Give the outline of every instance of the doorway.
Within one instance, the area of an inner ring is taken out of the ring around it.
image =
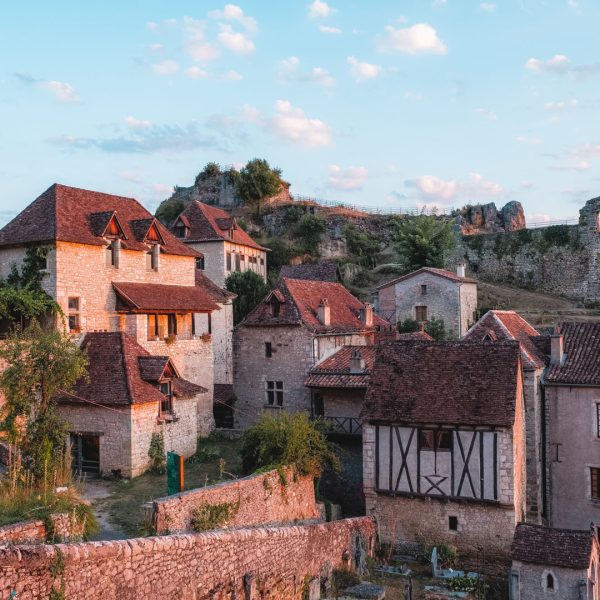
[[[99,435],[89,434],[71,433],[70,437],[71,445],[71,450],[72,468],[74,473],[79,476],[96,477],[100,475],[100,462]]]

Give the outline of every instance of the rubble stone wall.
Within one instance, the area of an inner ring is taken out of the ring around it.
[[[0,527],[0,546],[6,544],[40,544],[46,542],[50,536],[53,541],[67,541],[71,539],[81,539],[83,535],[85,523],[77,519],[74,514],[60,513],[54,513],[49,516],[50,532],[43,520],[39,519],[24,521]]]
[[[371,519],[364,517],[317,525],[246,529],[101,542],[31,546],[0,546],[0,598],[8,598],[14,590],[20,600],[49,597],[51,589],[63,590],[63,597],[73,600],[90,600],[117,598],[124,600],[176,598],[180,600],[223,600],[232,598],[300,600],[305,597],[308,584],[314,578],[327,577],[333,568],[362,566],[374,547],[375,527]]]

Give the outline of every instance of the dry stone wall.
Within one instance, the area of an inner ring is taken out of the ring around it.
[[[81,539],[84,533],[85,522],[77,520],[74,515],[65,513],[56,513],[49,516],[49,530],[44,520],[38,519],[20,522],[0,527],[0,546],[7,544],[41,544],[50,538],[54,541],[67,541],[71,539]]]
[[[15,591],[19,600],[47,599],[52,589],[63,590],[63,597],[73,600],[91,600],[113,598],[124,600],[159,600],[170,598],[181,600],[270,599],[302,600],[309,581],[318,578],[326,578],[333,568],[362,566],[374,547],[375,527],[371,519],[364,517],[317,525],[246,529],[102,542],[32,546],[0,546],[0,598],[8,598]]]
[[[218,523],[219,527],[235,527],[285,523],[303,521],[317,521],[321,516],[315,502],[314,486],[312,477],[294,476],[292,469],[286,469],[280,473],[276,469],[265,473],[189,491],[153,501],[150,519],[151,524],[156,533],[181,532],[192,530],[191,523],[195,509],[210,505],[228,505],[230,515],[226,523]]]

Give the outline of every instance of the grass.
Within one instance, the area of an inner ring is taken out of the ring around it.
[[[128,536],[133,537],[145,534],[142,504],[167,495],[167,475],[148,473],[130,480],[106,481],[110,495],[95,502],[97,506],[108,513],[109,521],[122,530]],[[185,462],[185,490],[192,489],[215,483],[224,479],[238,478],[241,474],[241,461],[239,451],[241,445],[238,440],[223,441],[210,438],[199,442],[198,453]]]

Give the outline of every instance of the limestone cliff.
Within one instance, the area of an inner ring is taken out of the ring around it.
[[[520,202],[514,201],[510,201],[499,211],[494,203],[471,205],[464,207],[456,212],[456,224],[460,229],[461,233],[465,235],[480,233],[511,232],[527,228],[523,208]]]

